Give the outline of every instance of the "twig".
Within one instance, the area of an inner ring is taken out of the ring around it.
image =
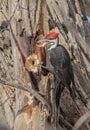
[[[0,79],[0,83],[8,86],[9,87],[11,87],[23,90],[29,92],[31,94],[44,105],[48,108],[49,112],[51,112],[51,108],[49,104],[47,102],[42,96],[37,93],[39,92],[37,92],[29,86],[27,85],[22,81],[22,84],[21,85],[17,85],[10,83],[7,82],[7,81]]]
[[[0,11],[4,16],[6,20],[8,20],[9,23],[12,19],[15,13],[18,6],[18,4],[19,0],[18,1],[12,14],[10,18],[9,17],[9,21],[8,19],[2,10]]]
[[[9,23],[11,21],[15,13],[18,6],[18,2],[20,1],[18,1],[14,10],[10,18],[9,19]]]
[[[23,83],[25,82],[18,77],[15,77],[15,73],[14,75],[8,68],[3,55],[2,55],[0,51],[0,59],[3,64],[5,70],[9,75],[11,78],[18,81],[18,83],[22,84],[18,86],[17,86],[13,84],[9,83],[6,81],[0,79],[0,81],[2,84],[10,86],[14,88],[21,89],[28,92],[34,96],[35,96],[36,100],[37,99],[44,105],[48,108],[49,112],[51,111],[51,108],[47,101],[37,92],[34,90],[29,86],[25,83]],[[12,36],[13,36],[13,40],[14,39],[17,46],[18,48],[18,43],[14,35],[10,22],[12,19],[14,15],[17,8],[17,4],[14,10],[12,15],[9,20],[9,23],[8,23],[10,27]],[[8,20],[4,13],[1,11],[4,16],[6,20]]]
[[[6,63],[4,58],[1,52],[0,53],[0,60],[2,63],[6,72],[8,73],[11,78],[18,81],[18,83],[22,84],[17,87],[16,85],[9,83],[6,81],[0,79],[0,81],[2,84],[10,86],[16,88],[24,90],[28,92],[34,96],[35,96],[35,98],[39,100],[42,104],[47,106],[49,111],[51,111],[51,107],[50,106],[44,98],[37,92],[29,86],[21,79],[20,78],[15,76],[16,75],[12,73],[7,67],[7,63]]]
[[[3,15],[6,20],[8,20],[8,19],[5,14],[1,9],[0,11]]]
[[[8,86],[11,87],[24,90],[24,91],[28,91],[28,90],[20,86],[19,87],[16,85],[12,84],[5,80],[0,79],[0,83]]]
[[[8,97],[4,102],[0,103],[0,106],[4,105],[9,99],[14,98],[12,97]]]
[[[73,130],[78,130],[85,121],[89,118],[90,118],[90,112],[87,112],[79,118],[72,129]]]
[[[60,120],[64,125],[65,126],[69,129],[73,128],[72,127],[72,126],[68,121],[64,119],[62,115],[59,115],[59,118]]]
[[[10,18],[9,17],[9,21],[8,19],[4,12],[2,10],[0,11],[3,15],[7,21],[9,26],[12,19],[13,18],[15,13],[17,9],[19,0],[18,0],[14,10],[13,11],[13,12]]]

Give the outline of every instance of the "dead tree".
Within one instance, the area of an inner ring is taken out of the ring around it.
[[[0,25],[0,77],[1,81],[0,88],[2,94],[0,93],[1,100],[3,109],[4,109],[4,114],[11,129],[18,130],[60,130],[68,130],[72,129],[75,123],[79,118],[81,116],[85,113],[90,110],[90,87],[89,89],[90,81],[90,53],[89,51],[90,47],[88,43],[90,39],[85,36],[90,36],[90,34],[86,35],[89,24],[86,18],[87,13],[86,11],[87,1],[83,0],[77,1],[79,0],[63,0],[59,1],[55,0],[51,1],[52,0],[32,0],[34,1],[29,0],[25,1],[25,0],[12,1],[8,0],[6,1],[4,0],[0,2],[0,18],[1,16]],[[47,76],[43,76],[43,74],[39,73],[37,75],[32,73],[30,74],[26,68],[25,65],[26,58],[28,57],[29,53],[32,54],[35,41],[35,35],[38,29],[42,35],[42,39],[48,32],[52,31],[59,32],[60,34],[59,40],[62,44],[68,51],[71,57],[74,73],[75,81],[76,99],[77,100],[73,101],[68,89],[66,87],[61,96],[61,101],[60,103],[61,109],[57,120],[57,110],[55,104],[55,89],[56,85],[53,74]],[[90,127],[87,121],[80,129],[86,130]],[[30,48],[29,52],[24,54],[23,50],[27,52],[27,48]],[[22,42],[25,46],[21,49],[20,45]],[[6,21],[6,26],[2,26],[3,21]],[[17,28],[17,20],[21,25]],[[7,88],[12,85],[15,89]],[[19,28],[21,26],[22,29],[20,33]],[[19,30],[19,34],[17,34],[17,29]],[[36,89],[34,88],[36,85]]]

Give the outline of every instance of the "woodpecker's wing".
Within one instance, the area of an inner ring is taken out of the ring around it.
[[[69,54],[65,48],[61,45],[60,45],[55,48],[51,50],[50,55],[50,61],[55,70],[60,78],[63,82],[64,83],[67,85],[70,85],[70,83],[72,79],[71,79],[73,75],[72,76],[72,71],[71,62]]]
[[[70,66],[71,62],[70,64],[71,60],[70,62],[70,57],[67,51],[63,46],[60,45],[55,48],[51,50],[50,55],[50,60],[52,65],[56,68],[58,68],[58,67],[62,69],[64,69]]]

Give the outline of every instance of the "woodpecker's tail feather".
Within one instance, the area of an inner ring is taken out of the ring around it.
[[[59,105],[60,99],[62,91],[63,91],[65,86],[64,86],[62,82],[60,82],[57,87],[56,92],[56,99],[55,97],[56,102],[56,106],[58,109]]]

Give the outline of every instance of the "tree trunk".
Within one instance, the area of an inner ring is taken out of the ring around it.
[[[90,27],[90,23],[88,23],[86,16],[90,13],[89,4],[90,4],[89,0],[88,1],[82,0],[53,0],[22,0],[15,1],[7,0],[8,1],[3,0],[0,4],[0,18],[1,16],[0,25],[0,78],[5,80],[9,82],[15,83],[17,87],[20,83],[21,85],[22,80],[31,88],[32,85],[30,77],[29,77],[30,81],[28,83],[25,77],[29,76],[25,67],[25,61],[23,61],[22,56],[20,50],[18,46],[17,31],[19,28],[17,25],[17,21],[20,21],[22,18],[22,24],[21,22],[22,29],[25,28],[25,36],[27,37],[35,34],[37,30],[40,30],[44,36],[49,32],[55,31],[60,33],[59,39],[61,44],[67,49],[71,57],[73,68],[75,79],[75,85],[76,97],[74,102],[70,95],[69,90],[65,88],[61,96],[60,105],[61,109],[57,110],[55,103],[55,96],[56,84],[53,75],[44,76],[41,74],[38,75],[39,81],[38,79],[38,84],[39,92],[36,93],[43,95],[42,96],[49,105],[50,105],[51,109],[51,113],[49,113],[48,108],[39,101],[31,94],[28,92],[21,90],[8,88],[8,85],[6,88],[2,83],[0,86],[1,93],[0,94],[0,101],[4,110],[3,114],[6,118],[6,121],[10,129],[19,130],[68,130],[72,129],[76,121],[85,113],[90,110],[90,87],[89,89],[90,81],[90,51],[89,53],[90,47],[89,43],[90,41],[90,33],[89,31]],[[88,121],[81,126],[81,130],[89,130],[90,126]],[[4,26],[5,27],[1,27],[4,20],[8,25],[8,27]],[[2,112],[2,108],[0,111]]]

